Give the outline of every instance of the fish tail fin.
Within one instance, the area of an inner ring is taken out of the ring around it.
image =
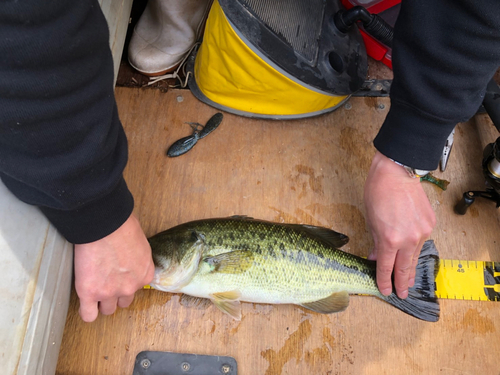
[[[433,241],[431,240],[425,242],[420,254],[416,270],[415,283],[413,287],[409,289],[407,299],[400,299],[394,292],[390,295],[384,298],[385,301],[405,312],[419,319],[432,322],[439,321],[440,307],[435,292],[435,279],[439,265],[439,256]]]

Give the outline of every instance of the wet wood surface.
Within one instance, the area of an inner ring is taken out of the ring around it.
[[[226,114],[220,127],[183,156],[168,159],[164,154],[170,144],[192,132],[187,122],[206,122],[216,110],[196,100],[189,91],[172,90],[167,93],[150,90],[118,88],[116,94],[121,118],[129,139],[130,159],[124,175],[136,200],[135,212],[148,236],[180,223],[196,219],[242,215],[279,222],[321,225],[347,234],[351,240],[343,249],[364,257],[373,243],[364,218],[363,186],[374,150],[372,141],[391,105],[388,98],[352,98],[349,106],[319,117],[292,121],[274,121],[251,119]],[[152,290],[138,291],[133,305],[110,316],[99,316],[94,323],[86,324],[78,317],[78,299],[73,291],[57,371],[60,375],[132,374],[136,354],[145,350],[230,356],[235,357],[240,375],[267,374],[499,374],[497,358],[500,347],[500,303],[441,299],[441,320],[436,323],[422,322],[373,297],[353,296],[346,311],[338,314],[322,315],[291,305],[267,305],[243,303],[241,321],[235,321],[212,306],[204,310],[181,306],[179,296]],[[455,144],[447,170],[435,175],[451,182],[446,192],[426,183],[425,188],[439,221],[432,235],[442,259],[500,260],[500,237],[498,212],[492,202],[477,200],[464,217],[454,214],[453,207],[464,191],[483,188],[484,182],[480,166],[483,147],[484,130],[490,131],[486,120],[478,128],[473,120],[457,126]]]

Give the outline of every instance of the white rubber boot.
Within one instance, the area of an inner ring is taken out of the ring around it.
[[[146,7],[135,28],[129,45],[128,54],[129,64],[144,75],[154,76],[161,75],[174,70],[184,58],[199,37],[207,14],[213,0],[149,0]]]

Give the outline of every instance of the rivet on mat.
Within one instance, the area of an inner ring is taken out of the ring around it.
[[[143,359],[141,362],[141,366],[145,369],[149,368],[151,365],[151,363],[149,359]]]

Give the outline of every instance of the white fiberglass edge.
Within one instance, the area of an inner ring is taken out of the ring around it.
[[[50,375],[55,373],[70,297],[72,273],[73,246],[62,237],[41,213],[37,208],[22,203],[10,193],[0,181],[0,342],[1,374],[12,375],[31,375],[46,374]],[[133,0],[98,0],[107,19],[110,33],[110,46],[114,61],[115,83],[121,58]]]

